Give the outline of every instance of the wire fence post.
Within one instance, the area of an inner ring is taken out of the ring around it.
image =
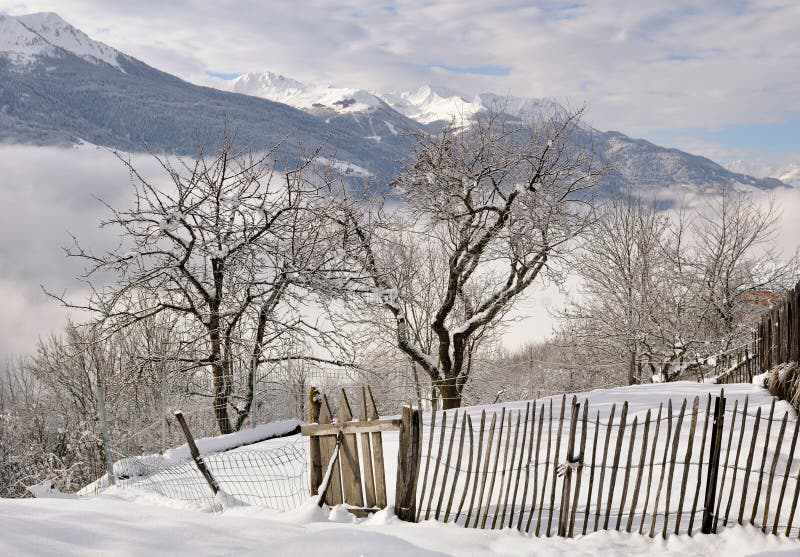
[[[217,482],[201,457],[193,437],[183,416],[182,412],[176,410],[175,415],[186,438],[190,451],[191,455],[198,469],[201,473],[215,496],[219,493],[219,487]]]
[[[721,391],[720,396],[715,398],[714,415],[712,429],[710,460],[707,472],[706,489],[701,531],[704,534],[710,534],[713,530],[714,518],[717,512],[713,505],[716,498],[716,486],[719,467],[719,462],[724,421],[725,402],[724,391]]]
[[[98,410],[98,415],[100,423],[101,435],[101,439],[103,447],[107,475],[110,485],[115,485],[116,481],[114,473],[114,463],[111,454],[111,446],[106,413],[105,408],[105,390],[103,384],[98,382],[96,391]]]

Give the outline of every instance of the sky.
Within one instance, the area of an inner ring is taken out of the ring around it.
[[[0,4],[0,10],[13,15],[52,10],[93,37],[151,65],[199,84],[247,72],[269,70],[303,81],[387,91],[408,89],[426,83],[448,87],[469,95],[484,91],[528,97],[550,97],[571,105],[589,104],[587,119],[601,130],[615,130],[700,154],[761,176],[800,162],[800,5],[796,0],[645,1],[608,1],[362,0],[267,2],[252,0],[176,0],[169,2],[150,0],[35,0]]]
[[[615,130],[708,156],[719,162],[761,176],[800,162],[800,4],[795,0],[687,2],[657,0],[590,2],[393,1],[271,2],[240,0],[156,2],[152,0],[79,0],[0,2],[0,12],[14,15],[51,10],[90,35],[153,66],[196,83],[207,84],[245,72],[269,70],[303,81],[387,91],[409,89],[427,83],[448,87],[468,95],[484,91],[527,97],[549,97],[571,105],[588,104],[587,120],[601,130]],[[115,239],[98,230],[98,222],[106,213],[96,197],[118,206],[126,203],[128,175],[108,151],[85,147],[73,150],[0,145],[0,257],[0,294],[5,309],[0,314],[0,357],[32,349],[38,337],[63,326],[66,314],[41,292],[43,287],[80,296],[79,263],[65,258],[62,249],[73,232],[95,248]],[[546,309],[562,300],[556,288],[535,290],[518,311],[530,317],[511,328],[510,344],[548,335],[554,324]],[[782,194],[784,239],[793,245],[800,236],[800,189]],[[157,172],[146,158],[136,160],[145,171]]]

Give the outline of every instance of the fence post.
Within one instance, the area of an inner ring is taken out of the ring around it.
[[[706,534],[712,533],[712,527],[715,521],[714,518],[717,511],[714,507],[714,502],[716,498],[716,486],[719,467],[719,463],[724,422],[725,401],[723,389],[718,397],[715,398],[714,415],[712,430],[710,460],[707,472],[705,499],[701,529],[701,533]]]
[[[404,406],[402,412],[402,420],[399,439],[398,462],[396,485],[395,511],[398,518],[405,521],[414,522],[416,515],[416,502],[417,486],[421,456],[421,414],[419,409]]]
[[[198,448],[182,414],[179,410],[174,413],[187,440],[187,443],[192,457],[197,467],[205,479],[215,496],[219,493],[219,487],[215,479],[206,466],[200,455]]]
[[[578,418],[579,405],[573,396],[571,411],[570,424],[567,445],[567,452],[566,463],[560,471],[563,476],[562,499],[558,525],[557,535],[561,537],[567,537],[570,514],[570,501],[571,495],[573,466],[578,467],[581,463],[575,461],[575,441]],[[575,497],[577,498],[579,494],[576,492]]]
[[[312,496],[317,494],[323,479],[323,475],[320,445],[320,440],[318,436],[309,436],[310,458],[310,492]],[[321,405],[319,392],[316,388],[312,386],[309,391],[307,416],[309,424],[318,423],[319,419]]]

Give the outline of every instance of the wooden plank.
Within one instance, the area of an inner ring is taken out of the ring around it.
[[[789,538],[794,521],[795,513],[798,503],[798,497],[800,494],[800,470],[799,468],[795,478],[795,488],[792,503],[790,506],[790,515],[788,520],[786,529],[785,534]]]
[[[500,478],[500,490],[496,501],[495,510],[491,526],[491,529],[495,529],[500,513],[500,506],[503,499],[506,470],[508,463],[509,447],[511,438],[512,424],[512,412],[508,411],[508,417],[506,441],[504,448],[503,467]],[[500,439],[498,439],[498,452],[499,454]],[[503,523],[501,521],[501,529]]]
[[[668,455],[669,453],[670,441],[672,437],[672,402],[669,398],[667,406],[667,434],[665,438],[664,451],[658,485],[656,492],[649,534],[652,539],[655,535],[655,530],[658,513],[658,505],[664,478],[666,473]]]
[[[669,469],[667,487],[665,500],[664,521],[662,536],[666,540],[669,521],[669,512],[672,490],[672,486],[674,475],[674,471],[680,440],[680,434],[688,400],[684,399],[677,419],[675,431],[673,439],[673,443]]]
[[[734,401],[734,405],[726,450],[726,453],[721,481],[716,503],[714,515],[714,521],[712,529],[712,533],[716,533],[718,521],[721,513],[721,504],[727,473],[732,446],[732,441],[735,428],[735,423],[738,407],[738,399]]]
[[[459,411],[456,410],[453,420],[453,424],[451,430],[444,470],[440,492],[435,514],[435,519],[438,520],[440,515],[441,510],[444,499],[446,489],[454,443],[456,428],[457,430]],[[433,488],[430,492],[433,493]],[[444,430],[444,425],[442,427]]]
[[[465,416],[467,421],[467,427],[469,434],[469,459],[462,495],[456,515],[455,522],[457,522],[459,517],[460,517],[467,494],[469,488],[473,465],[473,453],[475,444],[474,441],[474,432],[471,417],[468,412],[465,412]]]
[[[615,450],[614,454],[609,487],[603,529],[608,530],[610,516],[613,503],[613,496],[615,489],[623,439],[626,426],[627,413],[628,409],[628,404],[626,400],[623,405],[617,431],[617,436],[615,442]]]
[[[612,405],[606,430],[603,455],[598,486],[597,498],[595,514],[594,531],[599,530],[601,507],[603,500],[603,487],[608,456],[608,451],[616,408],[616,404],[612,404]]]
[[[756,443],[760,426],[761,416],[761,408],[759,407],[756,413],[755,422],[753,426],[751,443],[747,458],[744,479],[742,487],[739,513],[737,522],[741,525],[743,523],[747,490],[749,483],[749,479],[752,467],[753,460]]]
[[[375,485],[376,506],[384,509],[387,505],[387,500],[384,456],[382,442],[382,434],[379,432],[370,433],[374,470],[373,468]],[[379,421],[379,416],[371,388],[367,386],[369,417],[369,421]]]
[[[691,536],[693,531],[693,527],[697,510],[697,504],[699,500],[699,496],[702,480],[702,465],[705,453],[706,436],[709,422],[709,418],[711,410],[711,395],[710,392],[707,396],[707,400],[704,423],[702,433],[700,453],[698,468],[698,478],[696,482],[696,486],[688,528],[688,535]],[[724,397],[724,389],[722,392]]]
[[[586,535],[589,521],[591,505],[596,463],[596,453],[600,426],[599,417],[599,411],[596,412],[595,431],[593,438],[592,459],[585,509],[583,526],[582,531],[582,535]]]
[[[638,534],[643,534],[644,521],[647,515],[647,511],[650,499],[651,487],[653,476],[653,471],[659,435],[663,407],[663,403],[660,403],[657,415],[655,421],[655,430],[653,435],[652,448],[650,454],[650,462],[648,470],[648,476],[646,484],[646,494],[644,504],[642,510],[640,524],[638,530]]]
[[[534,446],[533,442],[536,418],[536,405],[534,400],[532,407],[532,415],[528,446],[528,454],[521,506],[517,527],[518,530],[522,531],[522,523],[525,512],[525,502],[527,497]],[[535,492],[530,502],[529,517],[526,527],[526,531],[529,531],[531,519],[533,512],[533,508],[535,504]],[[538,462],[538,436],[536,449],[537,457],[536,463]],[[536,482],[536,469],[534,464],[534,482]],[[543,411],[543,405],[540,414],[540,424]],[[538,432],[541,433],[541,424]]]
[[[459,437],[459,443],[457,451],[457,456],[454,473],[444,517],[444,522],[448,522],[454,499],[456,488],[458,481],[463,454],[464,442],[467,426],[467,417],[468,413],[465,410],[462,415],[461,431]],[[467,482],[469,478],[469,472],[467,472]]]
[[[442,411],[442,419],[440,427],[440,434],[439,438],[437,456],[435,461],[434,472],[431,483],[427,506],[426,505],[425,520],[429,519],[435,490],[437,486],[437,482],[440,466],[442,459],[445,435],[447,428],[447,411]],[[424,494],[420,499],[420,505],[424,498]],[[430,459],[430,454],[427,458]],[[425,489],[423,485],[423,490]]]
[[[777,441],[773,447],[774,453],[767,486],[763,517],[761,530],[765,533],[768,520],[773,483],[778,462],[781,452],[783,440],[788,419],[788,412],[786,412],[782,420]],[[769,442],[768,437],[765,441]]]
[[[725,517],[723,524],[723,526],[727,526],[729,515],[732,505],[738,470],[738,465],[743,442],[744,435],[746,428],[747,411],[749,400],[749,395],[746,395],[742,410],[742,418],[739,430],[739,436],[737,450],[733,468],[733,473]],[[733,427],[736,425],[732,422],[731,426]]]
[[[549,404],[548,427],[548,436],[545,469],[542,486],[541,497],[540,497],[535,534],[537,537],[540,535],[542,514],[545,500],[547,482],[550,466],[550,451],[552,443],[552,424],[553,420],[552,399],[550,399]]]
[[[309,441],[310,465],[310,492],[312,496],[318,495],[318,490],[323,478],[322,461],[320,451],[320,441],[318,437],[311,437]],[[308,423],[317,423],[319,418],[320,405],[319,394],[316,388],[312,386],[309,390],[308,402],[307,419]]]
[[[363,507],[364,503],[359,460],[357,436],[355,433],[344,433],[340,449],[340,459],[344,498],[344,503],[358,507]],[[352,411],[344,389],[340,389],[339,410],[337,419],[339,424],[352,421],[353,417]]]
[[[477,455],[475,463],[475,475],[473,483],[472,495],[471,496],[466,519],[465,526],[469,526],[471,516],[479,484],[481,459],[483,444],[483,439],[486,417],[485,409],[481,411],[481,419],[479,429],[479,434],[477,440]]]
[[[785,469],[783,474],[783,478],[781,488],[779,491],[779,498],[776,507],[776,513],[773,525],[772,532],[773,535],[777,535],[778,531],[777,530],[781,511],[786,490],[795,451],[800,425],[800,420],[796,420],[793,434]]]
[[[697,422],[699,406],[699,397],[695,396],[693,403],[692,412],[690,422],[690,426],[685,459],[677,512],[675,528],[674,534],[680,534],[680,528],[684,505],[689,471],[690,467]],[[698,493],[701,479],[701,476],[698,472],[698,478],[696,483],[698,487]],[[703,455],[701,451],[701,461]]]
[[[577,431],[579,408],[576,397],[574,395],[571,404],[571,408],[569,430],[567,445],[566,467],[563,471],[562,498],[557,529],[557,536],[566,537],[569,529],[569,518],[572,475],[573,471],[572,466],[575,460],[575,439]]]
[[[528,423],[530,416],[531,404],[529,401],[526,405],[526,411],[523,428],[522,439],[522,444],[519,453],[519,457],[517,465],[516,478],[514,482],[514,494],[511,503],[511,509],[508,526],[512,527],[513,525],[517,499],[520,482],[520,475],[521,475],[523,459],[525,452],[526,441],[528,429]],[[527,487],[527,476],[526,478],[526,486],[523,492],[523,497]],[[530,460],[530,447],[528,453]],[[524,499],[523,501],[523,511],[524,509]],[[522,513],[520,512],[520,522]]]
[[[567,536],[573,538],[578,505],[585,458],[585,451],[587,435],[588,413],[588,399],[584,399],[581,426],[581,438],[578,459],[579,464],[577,469],[575,493],[573,499],[568,533]]]
[[[707,475],[704,501],[703,514],[701,524],[701,533],[710,535],[713,531],[714,523],[713,519],[714,515],[718,514],[717,510],[714,506],[714,499],[717,486],[717,480],[719,472],[719,466],[723,433],[724,433],[726,400],[724,394],[724,390],[721,390],[720,395],[715,399],[713,427],[711,439],[711,447],[709,459],[709,467]]]
[[[500,524],[502,529],[505,525],[505,521],[511,489],[511,485],[513,477],[513,468],[508,471],[508,479],[505,492],[505,496],[503,502],[503,507]],[[513,448],[511,452],[511,466],[513,467],[514,456],[516,455],[518,445],[519,433],[521,419],[521,410],[518,410],[514,436],[514,441]],[[508,456],[509,441],[507,438],[506,448],[506,452]],[[511,420],[511,414],[509,414],[509,436],[511,430],[510,426]],[[508,457],[506,459],[505,467],[507,468],[509,464]]]
[[[559,463],[560,450],[566,402],[566,395],[562,395],[561,407],[559,415],[559,421],[556,439],[555,448],[554,460],[552,464],[553,474],[553,479],[551,488],[550,505],[550,509],[548,515],[547,528],[546,533],[547,537],[551,537],[551,527],[555,510],[556,490],[557,483],[556,478],[556,468]]]
[[[630,533],[633,526],[633,521],[639,498],[642,478],[644,472],[646,457],[649,432],[651,417],[651,411],[649,408],[645,417],[642,444],[637,472],[637,475],[628,518],[626,525],[625,531]]]
[[[621,502],[619,506],[618,514],[615,528],[618,532],[621,526],[622,516],[627,502],[628,488],[633,458],[633,451],[635,442],[638,423],[638,417],[635,416],[632,425],[631,432],[629,438],[629,443],[624,475]],[[635,501],[631,505],[632,509],[635,505]]]
[[[492,412],[492,419],[488,434],[488,439],[486,445],[486,451],[480,484],[480,490],[478,496],[478,505],[476,511],[475,519],[473,527],[477,528],[480,517],[480,511],[482,507],[486,481],[491,455],[491,447],[494,436],[494,432],[497,420],[497,416],[496,412]]]
[[[361,440],[362,459],[364,470],[364,485],[365,505],[368,507],[375,507],[376,501],[371,442],[369,433],[361,433]],[[361,390],[359,419],[363,422],[369,422],[368,415],[366,397],[366,390],[363,386]]]
[[[325,494],[324,502],[330,506],[334,506],[343,503],[341,475],[340,466],[341,458],[337,458],[333,465],[327,490]],[[323,463],[329,461],[335,452],[338,435],[328,435],[320,437],[320,444]],[[333,420],[326,394],[323,396],[320,407],[319,421],[320,425],[331,423]]]
[[[428,485],[428,476],[432,451],[433,453],[433,444],[437,411],[435,407],[432,411],[431,416],[427,450],[425,457],[425,463],[422,484],[422,488],[420,496],[420,504],[417,513],[416,520],[419,521],[423,503]]]
[[[492,496],[496,481],[498,465],[502,441],[502,437],[505,421],[506,407],[501,408],[500,426],[497,438],[497,446],[495,451],[495,455],[492,474],[485,508],[481,523],[481,529],[485,528],[489,510],[491,506]],[[490,443],[488,450],[491,453],[491,445]]]
[[[761,491],[768,451],[770,446],[770,438],[772,422],[773,422],[774,412],[776,398],[773,396],[770,408],[769,416],[767,420],[767,427],[759,472],[758,477],[757,488],[753,504],[751,516],[750,520],[750,524],[754,524],[758,509],[758,504],[760,500]]]
[[[421,432],[422,428],[420,411],[404,405],[402,412],[402,426],[399,439],[397,476],[396,485],[395,510],[396,516],[402,520],[412,522],[416,516],[417,487],[421,457]]]
[[[302,424],[300,431],[302,435],[312,437],[329,435],[335,436],[340,432],[347,435],[352,435],[364,433],[388,431],[399,431],[401,424],[401,419],[382,419],[384,420],[370,421],[360,420],[340,421],[329,424]]]

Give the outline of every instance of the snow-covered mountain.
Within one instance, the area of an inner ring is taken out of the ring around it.
[[[452,119],[466,123],[479,111],[497,109],[513,119],[556,114],[562,109],[553,100],[520,98],[486,93],[470,96],[427,85],[406,91],[378,92],[356,88],[320,86],[269,73],[247,74],[215,88],[197,86],[155,69],[88,36],[52,12],[13,17],[0,14],[0,141],[40,144],[74,144],[81,141],[132,151],[143,150],[145,142],[153,149],[194,154],[200,140],[214,142],[226,120],[239,142],[264,147],[282,143],[282,164],[293,165],[306,147],[324,145],[322,156],[335,161],[340,168],[354,169],[353,176],[369,176],[381,189],[390,182],[412,150],[412,139],[403,131],[436,130]],[[679,187],[700,190],[726,185],[767,189],[783,185],[774,178],[761,179],[728,170],[710,160],[614,132],[602,132],[583,125],[574,140],[590,142],[612,169],[603,184],[606,191],[631,187],[657,190],[672,198]],[[798,171],[787,173],[783,178],[794,181]]]
[[[783,168],[783,169],[776,174],[775,178],[785,183],[796,187],[800,187],[800,164],[794,164]]]
[[[0,54],[4,54],[11,64],[17,67],[24,67],[40,59],[57,57],[65,51],[92,63],[106,63],[121,70],[119,62],[120,52],[98,41],[93,40],[84,33],[68,23],[55,13],[45,12],[18,16],[0,15]]]

